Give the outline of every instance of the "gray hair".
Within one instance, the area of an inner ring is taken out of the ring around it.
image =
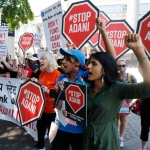
[[[42,54],[40,60],[42,57],[48,60],[48,65],[46,69],[41,71],[45,71],[48,72],[53,72],[55,68],[56,70],[58,67],[58,65],[54,56],[52,56],[54,55],[48,52],[46,52]]]

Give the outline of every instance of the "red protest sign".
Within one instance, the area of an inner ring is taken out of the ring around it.
[[[23,51],[27,51],[32,45],[34,40],[34,37],[32,33],[24,33],[19,39],[19,45]]]
[[[98,43],[99,31],[97,31],[89,40],[89,44],[93,47],[95,47]],[[105,21],[105,26],[110,20],[110,19],[104,11],[100,11],[99,16],[99,17]]]
[[[69,85],[68,88],[67,87],[65,94],[66,92],[66,100],[74,112],[75,113],[81,109],[84,105],[84,95],[80,88],[78,86],[74,85]]]
[[[85,125],[87,125],[87,87],[84,85],[73,83],[68,82],[64,82],[65,95],[66,99],[66,110],[68,113],[67,117],[74,120],[79,122]]]
[[[125,35],[130,34],[132,34],[134,31],[130,25],[124,20],[112,20],[114,21],[110,21],[106,26],[106,29],[108,36],[110,39],[114,47],[116,52],[117,58],[119,57],[129,50],[129,49],[130,48],[126,47],[125,40]],[[98,45],[101,50],[104,51],[105,51],[105,46],[103,40],[101,36],[99,36],[99,40],[97,41],[99,41]]]
[[[28,81],[22,84],[21,84],[17,98],[17,104],[19,112],[21,125],[24,125],[34,121],[40,118],[44,107],[45,102],[45,98],[44,97],[43,92],[39,84],[30,80],[28,80]]]
[[[62,29],[62,33],[67,40],[71,43],[74,43],[76,46],[76,48],[80,49],[88,40],[92,35],[96,32],[97,28],[95,24],[95,18],[97,18],[99,14],[99,12],[98,8],[93,5],[90,1],[84,1],[82,2],[77,2],[72,4],[65,13],[63,17]]]
[[[149,11],[138,21],[137,30],[136,32],[140,35],[143,43],[145,47],[145,48],[149,54],[150,56],[150,11]]]

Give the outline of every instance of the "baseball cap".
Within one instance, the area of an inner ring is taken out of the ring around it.
[[[65,55],[65,53],[76,57],[80,62],[81,63],[81,67],[85,65],[85,57],[83,53],[79,50],[77,49],[67,50],[60,48],[60,53],[63,55]]]
[[[34,61],[39,60],[37,57],[29,57],[30,60]]]

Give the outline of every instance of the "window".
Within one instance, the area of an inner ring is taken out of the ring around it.
[[[125,14],[127,11],[127,5],[108,5],[104,6],[98,6],[98,7],[100,11],[104,11],[105,13],[112,14],[112,13],[115,14]]]
[[[145,4],[140,4],[140,8],[139,9],[140,13],[145,13],[149,11],[150,9],[150,3],[143,3]]]

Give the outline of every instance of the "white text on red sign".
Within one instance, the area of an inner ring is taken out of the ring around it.
[[[124,30],[122,31],[120,30],[110,30],[112,31],[107,31],[107,33],[111,41],[115,47],[124,47],[125,34],[126,36],[127,32]]]
[[[82,13],[74,14],[69,16],[69,21],[72,21],[73,23],[74,24],[70,24],[69,31],[69,33],[81,32],[85,32],[89,31],[90,25],[89,19],[91,16],[91,12],[84,12]]]
[[[144,40],[146,40],[150,41],[150,31],[148,31]],[[150,29],[150,22],[148,22],[147,27],[149,27]]]
[[[40,99],[41,98],[32,92],[26,89],[24,91],[25,96],[22,101],[21,104],[23,106],[27,109],[34,114],[36,110],[36,103],[39,102]]]
[[[32,37],[23,37],[23,39],[22,44],[25,45],[30,45],[31,43]]]
[[[69,101],[80,105],[81,103],[80,96],[81,98],[81,93],[79,92],[74,91],[70,90],[69,91]]]

